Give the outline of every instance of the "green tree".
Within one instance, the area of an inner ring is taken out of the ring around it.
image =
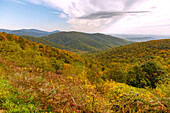
[[[145,62],[142,66],[141,64],[142,71],[146,72],[146,76],[145,77],[151,82],[151,86],[152,88],[156,88],[156,84],[159,83],[164,80],[165,79],[163,79],[166,73],[165,69],[160,65],[158,64],[154,61],[147,61],[149,62]]]
[[[159,83],[161,83],[164,79],[165,74],[166,76],[166,72],[165,70],[162,66],[158,64],[154,61],[149,61],[145,62],[145,63],[141,65],[137,65],[133,66],[133,68],[129,70],[127,75],[128,77],[127,81],[126,82],[127,84],[137,87],[144,88],[148,86],[152,88],[156,88],[156,84]]]

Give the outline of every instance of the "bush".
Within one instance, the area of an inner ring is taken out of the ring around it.
[[[56,71],[59,70],[63,70],[63,68],[64,62],[60,60],[55,60],[57,59],[53,57],[51,61],[52,66],[54,67]]]
[[[164,77],[166,73],[165,69],[161,66],[159,65],[154,61],[149,61],[139,66],[140,65],[137,65],[133,66],[133,68],[129,70],[127,75],[128,77],[127,81],[125,82],[128,84],[136,87],[143,88],[148,87],[148,86],[152,88],[156,88],[156,84],[159,83],[161,83],[164,79]]]
[[[145,74],[146,73],[142,72],[141,66],[137,65],[134,66],[129,70],[127,75],[128,77],[126,83],[130,85],[135,87],[144,88],[144,87],[149,85],[149,82],[145,82],[147,81],[145,78]]]
[[[152,88],[156,88],[156,84],[159,83],[161,83],[161,81],[165,80],[163,79],[165,74],[166,74],[166,72],[164,68],[160,65],[158,64],[154,61],[147,61],[149,62],[145,62],[142,66],[141,64],[142,71],[146,72],[146,73],[145,77],[148,78],[149,82],[150,80],[151,86]]]
[[[113,62],[108,66],[109,68],[110,69],[106,68],[104,72],[104,78],[106,79],[110,79],[108,80],[112,79],[114,81],[124,83],[126,82],[126,75],[124,70],[123,72],[123,69],[121,65],[121,64]]]

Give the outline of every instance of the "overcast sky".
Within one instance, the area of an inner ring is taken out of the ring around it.
[[[33,28],[50,31],[55,30],[71,31],[94,32],[109,33],[144,34],[170,34],[170,0],[0,0],[0,12],[1,16],[0,21],[0,28],[10,29]]]

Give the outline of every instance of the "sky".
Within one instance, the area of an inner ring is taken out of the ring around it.
[[[70,31],[93,32],[107,33],[120,34],[155,34],[170,35],[170,0],[0,0],[0,29],[9,29],[13,30],[20,29],[38,29],[48,31],[58,30],[65,31]]]

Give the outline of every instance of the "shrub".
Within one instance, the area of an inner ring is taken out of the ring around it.
[[[142,71],[146,72],[146,73],[145,77],[150,81],[151,85],[152,88],[156,88],[156,84],[158,83],[162,83],[160,82],[163,81],[164,76],[166,73],[165,69],[160,65],[158,64],[154,61],[147,61],[149,62],[145,62],[142,66],[141,64]]]
[[[148,86],[152,88],[156,88],[156,84],[159,83],[161,83],[164,79],[164,77],[166,73],[165,69],[160,65],[158,64],[154,61],[149,61],[139,66],[140,65],[137,65],[133,66],[133,68],[129,70],[127,75],[128,77],[127,81],[126,82],[127,84],[137,87],[143,88]]]
[[[106,79],[110,79],[108,80],[112,79],[114,81],[124,83],[126,82],[126,75],[124,70],[123,72],[122,65],[118,63],[112,62],[108,67],[110,68],[106,68],[104,72],[104,78]]]
[[[51,61],[52,66],[54,67],[56,71],[60,70],[64,70],[63,69],[64,62],[60,60],[55,60],[57,59],[53,57]]]

